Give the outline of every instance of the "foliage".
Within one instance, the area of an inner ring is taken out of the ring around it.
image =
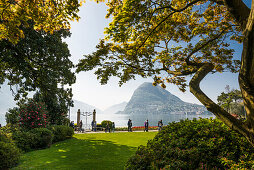
[[[46,118],[47,114],[46,108],[44,103],[39,103],[32,101],[27,101],[29,102],[20,107],[20,127],[24,128],[29,130],[30,129],[42,127],[46,127],[46,126],[48,123]]]
[[[14,107],[14,108],[8,110],[8,111],[5,115],[7,125],[8,124],[13,124],[11,125],[18,124],[20,119],[20,117],[19,119],[20,112],[18,107]]]
[[[211,112],[223,121],[227,126],[232,127],[247,138],[250,143],[254,146],[254,125],[253,121],[254,113],[254,84],[253,73],[254,63],[253,56],[254,30],[254,25],[253,18],[254,8],[253,3],[251,9],[241,0],[162,0],[110,0],[107,4],[108,8],[107,18],[112,17],[112,21],[106,29],[105,33],[106,37],[100,41],[95,52],[86,56],[78,64],[77,72],[92,70],[96,68],[95,73],[101,84],[106,84],[111,76],[120,77],[120,85],[137,76],[154,78],[154,85],[160,85],[164,88],[166,87],[165,83],[171,83],[177,85],[181,91],[185,91],[188,84],[189,85],[191,93]],[[247,118],[246,122],[237,119],[215,103],[200,89],[200,82],[210,73],[223,72],[228,71],[234,73],[239,72],[239,84],[244,101]],[[234,51],[233,46],[234,41],[244,44],[240,61],[233,58]],[[192,76],[190,81],[185,77]]]
[[[34,146],[35,134],[34,134],[29,131],[26,131],[18,130],[13,132],[12,137],[16,144],[18,148],[22,150],[24,152],[28,152],[34,149],[37,149],[32,146]]]
[[[39,89],[43,95],[49,98],[54,95],[58,97],[59,100],[69,101],[72,96],[71,89],[64,89],[62,85],[72,85],[75,81],[75,75],[71,70],[73,67],[73,63],[69,60],[70,54],[67,44],[62,39],[70,36],[70,31],[61,29],[63,30],[56,31],[52,34],[47,33],[43,30],[37,31],[32,28],[34,24],[31,20],[29,27],[22,28],[26,38],[21,39],[17,44],[13,44],[4,39],[0,41],[1,60],[0,65],[1,65],[0,76],[0,85],[7,79],[16,100],[26,97],[29,91],[34,91]],[[12,87],[16,85],[16,89]]]
[[[10,136],[6,133],[1,130],[0,131],[0,165],[0,169],[8,169],[14,167],[19,162],[20,156],[20,151],[12,140]]]
[[[80,5],[78,0],[65,0],[57,1],[45,0],[47,1],[38,0],[34,1],[26,0],[21,1],[17,0],[1,0],[0,5],[0,11],[1,15],[0,20],[0,40],[5,39],[13,43],[17,43],[18,39],[24,38],[25,35],[23,31],[20,27],[23,25],[27,27],[29,24],[29,20],[33,20],[35,23],[33,27],[36,30],[44,29],[47,32],[51,32],[52,34],[55,30],[66,29],[70,29],[70,20],[78,20],[79,18],[77,14],[79,10]]]
[[[53,143],[65,140],[70,138],[74,135],[74,131],[72,127],[61,125],[55,125],[53,126],[49,126],[48,129],[52,131],[54,136],[53,139]]]
[[[24,131],[22,130],[13,132],[13,136],[12,134],[13,139],[19,148],[25,152],[27,152],[33,150],[41,149],[50,147],[52,143],[53,137],[53,133],[49,130],[45,128],[36,128],[29,131]]]
[[[61,125],[67,124],[68,119],[67,121],[68,106],[72,105],[73,104],[69,97],[67,96],[62,96],[61,98],[56,94],[58,93],[52,94],[48,94],[46,95],[37,91],[33,97],[34,100],[38,102],[43,102],[46,104],[46,108],[48,112],[47,117],[48,122],[49,122],[54,125],[54,124]]]
[[[234,72],[238,70],[239,62],[233,60],[232,55],[234,51],[230,45],[226,40],[231,39],[242,41],[240,29],[233,19],[231,14],[227,11],[226,7],[214,1],[169,0],[163,1],[158,0],[154,1],[133,0],[125,1],[118,0],[112,1],[107,4],[109,8],[107,18],[113,16],[113,20],[106,29],[106,38],[102,40],[97,46],[97,51],[90,55],[85,55],[85,59],[82,59],[78,65],[78,71],[86,71],[91,70],[95,67],[98,67],[95,73],[100,80],[102,84],[106,84],[110,76],[116,76],[120,78],[120,84],[124,83],[129,80],[135,78],[135,74],[144,77],[153,76],[155,84],[160,84],[165,87],[164,82],[176,84],[180,89],[184,91],[186,86],[186,80],[183,76],[195,73],[202,63],[214,63],[215,67],[215,71],[221,72],[226,69]],[[159,77],[163,72],[166,77]]]
[[[36,128],[29,131],[29,132],[33,134],[34,134],[34,139],[32,140],[34,140],[32,144],[32,148],[35,149],[41,149],[50,147],[52,143],[53,137],[53,132],[46,128]]]
[[[124,165],[128,158],[135,153],[135,151],[139,145],[145,145],[149,139],[151,139],[158,133],[154,132],[145,133],[141,132],[139,133],[106,133],[80,134],[76,134],[70,139],[63,142],[59,142],[54,144],[48,149],[36,151],[25,153],[22,157],[19,165],[15,169],[57,169],[77,169],[91,169],[95,170],[116,169],[124,169]]]
[[[227,110],[228,112],[233,113],[240,115],[244,115],[244,112],[243,105],[239,104],[244,101],[241,93],[240,90],[234,89],[230,90],[230,87],[228,86],[226,86],[226,92],[222,92],[217,98],[218,104],[223,108]]]
[[[102,127],[105,128],[106,128],[107,123],[108,124],[110,129],[112,129],[112,122],[109,120],[103,120],[101,123]]]
[[[188,120],[170,123],[168,126],[164,126],[162,131],[159,132],[153,140],[149,141],[146,147],[139,147],[135,155],[129,159],[126,165],[126,169],[164,169],[162,168],[171,169],[202,169],[206,166],[207,169],[223,169],[232,168],[232,164],[236,167],[251,169],[254,164],[254,148],[250,145],[246,139],[237,133],[230,129],[220,121],[216,119],[202,119],[198,120],[194,119],[195,120]],[[245,161],[245,165],[241,163]]]

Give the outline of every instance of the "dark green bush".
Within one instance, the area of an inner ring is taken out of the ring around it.
[[[14,133],[13,131],[12,137],[16,144],[18,148],[20,148],[22,151],[27,152],[33,150],[33,147],[34,143],[33,145],[35,138],[35,134],[32,133],[28,131],[15,131]]]
[[[225,169],[229,168],[250,169],[254,167],[254,148],[248,143],[246,139],[237,133],[231,130],[224,124],[220,121],[216,119],[202,119],[198,120],[188,120],[170,123],[168,126],[163,127],[163,130],[159,132],[153,140],[149,141],[146,147],[139,147],[135,155],[129,159],[126,165],[126,169],[184,169]]]
[[[0,169],[8,169],[14,167],[18,162],[20,158],[20,151],[15,144],[7,134],[0,130]]]
[[[45,128],[36,128],[29,131],[14,131],[12,137],[15,142],[19,148],[25,152],[27,152],[33,150],[47,148],[51,146],[53,137],[53,133],[49,130]]]
[[[56,142],[65,140],[72,137],[74,133],[74,131],[72,127],[61,125],[55,125],[53,126],[49,126],[48,129],[52,131],[54,135],[53,139],[53,143]]]
[[[36,128],[29,131],[29,132],[33,134],[34,134],[34,138],[32,142],[31,148],[34,149],[41,149],[50,147],[52,143],[53,137],[53,132],[46,128]]]

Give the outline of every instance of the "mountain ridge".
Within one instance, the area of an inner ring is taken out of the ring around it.
[[[164,89],[159,86],[153,86],[152,83],[144,82],[146,83],[141,84],[134,92],[130,100],[126,106],[123,112],[119,112],[117,113],[128,114],[159,114],[163,113],[164,114],[179,114],[187,112],[189,113],[196,114],[201,114],[207,112],[206,108],[204,106],[196,104],[188,103],[183,101],[178,97],[172,94],[168,91]]]

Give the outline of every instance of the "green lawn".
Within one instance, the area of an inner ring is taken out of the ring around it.
[[[73,138],[65,141],[53,144],[50,148],[47,149],[34,151],[24,154],[21,159],[20,165],[16,169],[70,169],[77,170],[81,169],[94,170],[99,170],[112,169],[119,170],[124,169],[124,166],[129,157],[134,154],[136,150],[139,145],[146,145],[147,141],[155,136],[158,132],[133,132],[131,133],[107,133],[85,134],[75,134]]]

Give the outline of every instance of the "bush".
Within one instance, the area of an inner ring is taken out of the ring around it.
[[[36,128],[29,131],[29,132],[33,134],[34,134],[34,138],[32,144],[32,148],[35,149],[41,149],[50,147],[52,143],[53,137],[53,133],[49,129],[43,128]]]
[[[49,126],[49,128],[48,129],[52,131],[54,135],[53,140],[53,142],[56,142],[65,140],[72,137],[74,133],[74,131],[72,127],[61,125],[55,125],[53,126]]]
[[[30,129],[37,128],[46,127],[47,123],[46,116],[47,113],[46,108],[44,103],[38,103],[33,101],[29,101],[29,102],[23,105],[20,109],[20,119],[19,121],[22,128],[30,130]]]
[[[33,150],[33,145],[35,138],[35,134],[32,133],[28,131],[15,131],[14,133],[13,131],[12,137],[16,144],[18,148],[20,148],[22,151],[27,152]]]
[[[20,151],[16,146],[15,144],[7,134],[0,130],[0,164],[0,169],[8,169],[14,167],[18,162],[20,158]]]
[[[18,131],[14,132],[12,136],[15,142],[20,149],[26,152],[33,150],[47,148],[51,146],[53,137],[53,133],[49,130],[45,128],[36,128],[29,131]]]
[[[109,125],[110,129],[112,129],[112,122],[109,120],[103,120],[101,123],[102,127],[105,128],[106,128],[107,122]]]
[[[153,140],[149,141],[146,147],[139,147],[135,155],[129,159],[126,165],[126,169],[200,169],[225,169],[229,168],[250,169],[254,167],[254,148],[250,145],[246,139],[237,133],[231,130],[224,124],[220,121],[216,119],[202,119],[198,120],[194,119],[193,121],[189,120],[181,121],[177,123],[173,122],[168,125],[163,127],[163,130],[158,133]]]

